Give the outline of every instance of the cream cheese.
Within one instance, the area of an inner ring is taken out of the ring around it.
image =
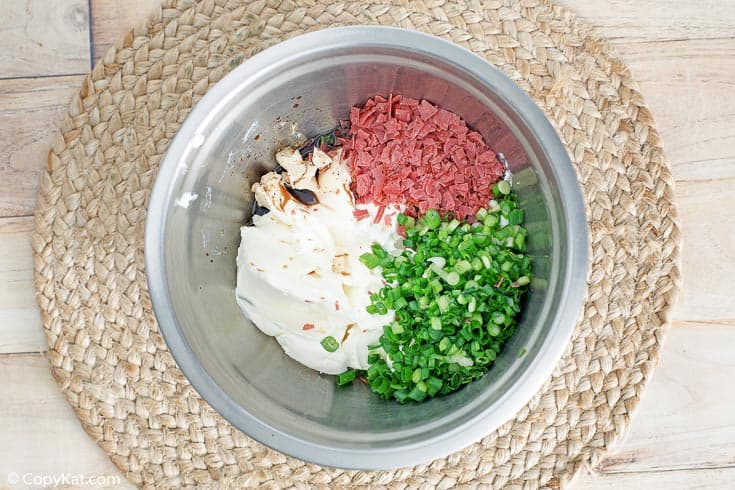
[[[245,315],[263,332],[274,337],[288,355],[306,366],[327,374],[339,374],[348,368],[367,369],[368,346],[377,343],[384,326],[394,319],[393,310],[384,315],[368,314],[365,308],[370,304],[370,295],[380,290],[384,283],[379,272],[370,270],[359,261],[359,257],[370,250],[371,244],[378,243],[389,251],[395,251],[400,240],[396,231],[395,208],[385,209],[383,219],[375,219],[380,211],[375,205],[355,205],[350,188],[350,172],[337,151],[333,158],[316,148],[311,161],[303,161],[297,150],[284,149],[275,156],[285,171],[280,174],[271,171],[252,187],[258,204],[269,209],[267,214],[253,217],[253,226],[242,226],[237,261],[237,300]],[[286,187],[311,191],[317,202],[307,206],[294,198]],[[336,351],[328,352],[320,343],[328,335],[340,343]],[[359,220],[354,214],[358,207],[366,216]]]

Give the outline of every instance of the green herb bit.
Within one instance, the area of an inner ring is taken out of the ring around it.
[[[346,385],[354,381],[357,377],[357,373],[355,369],[350,369],[346,371],[337,375],[337,382],[338,386]]]
[[[427,211],[422,220],[423,224],[430,229],[434,229],[438,228],[441,222],[441,218],[439,213],[436,209],[431,209]]]
[[[339,344],[337,340],[332,336],[327,336],[322,339],[320,343],[323,348],[328,352],[335,352],[339,348]]]
[[[378,266],[380,260],[376,256],[371,253],[363,253],[359,258],[360,262],[364,264],[367,268],[372,269]]]

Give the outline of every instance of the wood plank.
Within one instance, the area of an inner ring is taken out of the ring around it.
[[[33,218],[8,218],[0,219],[0,353],[27,352],[38,352],[45,351],[47,346],[33,287],[33,262],[31,244],[31,232],[33,228]]]
[[[92,24],[92,51],[93,63],[102,58],[108,49],[119,42],[126,33],[132,28],[141,25],[161,4],[161,0],[129,0],[122,2],[115,0],[90,0]]]
[[[711,469],[694,469],[674,471],[604,474],[583,474],[574,480],[573,490],[620,490],[635,489],[658,490],[706,490],[731,489],[735,478],[735,467],[730,467]]]
[[[0,78],[13,78],[86,73],[90,68],[89,29],[89,8],[87,0],[50,1],[46,0],[3,0],[0,12]]]
[[[673,318],[680,321],[718,321],[735,319],[735,266],[735,216],[732,212],[734,202],[733,191],[735,184],[735,178],[719,180],[682,181],[677,184],[676,194],[680,218],[683,244],[682,249],[682,280],[683,284],[678,303],[673,313]],[[705,180],[707,173],[703,167],[699,177]]]
[[[73,411],[52,376],[46,359],[40,354],[22,355],[0,355],[0,397],[3,401],[0,405],[0,416],[4,422],[0,426],[0,457],[0,486],[10,483],[6,480],[11,473],[19,475],[21,484],[24,476],[32,482],[34,477],[69,475],[82,475],[87,479],[101,477],[115,477],[102,488],[134,488],[114,466],[107,456],[83,430]],[[41,484],[19,486],[29,488],[42,488]]]
[[[32,214],[35,207],[40,172],[47,167],[48,153],[73,94],[81,88],[82,75],[45,78],[0,80],[0,162],[0,216],[19,216]]]
[[[671,2],[670,0],[556,0],[561,4],[573,10],[579,17],[597,28],[600,33],[616,44],[627,44],[637,42],[664,41],[675,41],[697,39],[732,38],[735,21],[735,3],[716,0],[700,0]]]

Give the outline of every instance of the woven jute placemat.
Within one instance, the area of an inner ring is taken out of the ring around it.
[[[310,0],[296,3],[276,0],[168,0],[145,26],[132,31],[98,63],[73,99],[48,159],[48,172],[43,177],[33,239],[36,289],[49,344],[48,356],[53,373],[85,429],[132,483],[148,486],[275,487],[326,487],[369,486],[446,488],[460,484],[526,488],[564,486],[581,467],[594,465],[625,429],[657,361],[668,314],[679,286],[679,240],[670,172],[652,118],[626,66],[612,56],[605,42],[566,10],[542,0],[466,2],[424,0],[420,2]],[[415,467],[379,472],[344,471],[308,464],[267,449],[233,428],[200,398],[177,367],[157,329],[146,284],[143,250],[146,205],[161,157],[191,108],[215,82],[251,55],[286,38],[312,30],[350,24],[385,24],[420,30],[450,40],[481,55],[524,88],[543,109],[565,142],[585,193],[591,236],[591,264],[587,301],[568,350],[544,388],[515,417],[484,439],[446,458]]]

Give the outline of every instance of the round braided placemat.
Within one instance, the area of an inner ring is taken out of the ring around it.
[[[567,11],[544,0],[447,1],[347,1],[211,0],[168,0],[144,28],[129,32],[119,47],[111,49],[96,66],[74,98],[48,160],[49,172],[43,176],[33,240],[36,286],[49,345],[48,355],[53,373],[86,430],[132,482],[140,485],[242,487],[332,486],[447,487],[462,483],[529,488],[563,486],[583,466],[596,464],[606,449],[622,435],[657,361],[667,316],[679,286],[679,240],[671,177],[652,118],[626,67],[611,55],[605,43]],[[481,55],[527,90],[552,121],[568,148],[585,193],[591,234],[591,267],[586,305],[566,354],[543,389],[517,415],[486,438],[464,450],[428,464],[391,471],[358,472],[319,467],[271,451],[234,429],[199,397],[176,366],[157,328],[146,286],[143,245],[147,201],[161,156],[189,111],[209,87],[249,56],[286,38],[319,28],[360,23],[397,25],[447,38]]]

